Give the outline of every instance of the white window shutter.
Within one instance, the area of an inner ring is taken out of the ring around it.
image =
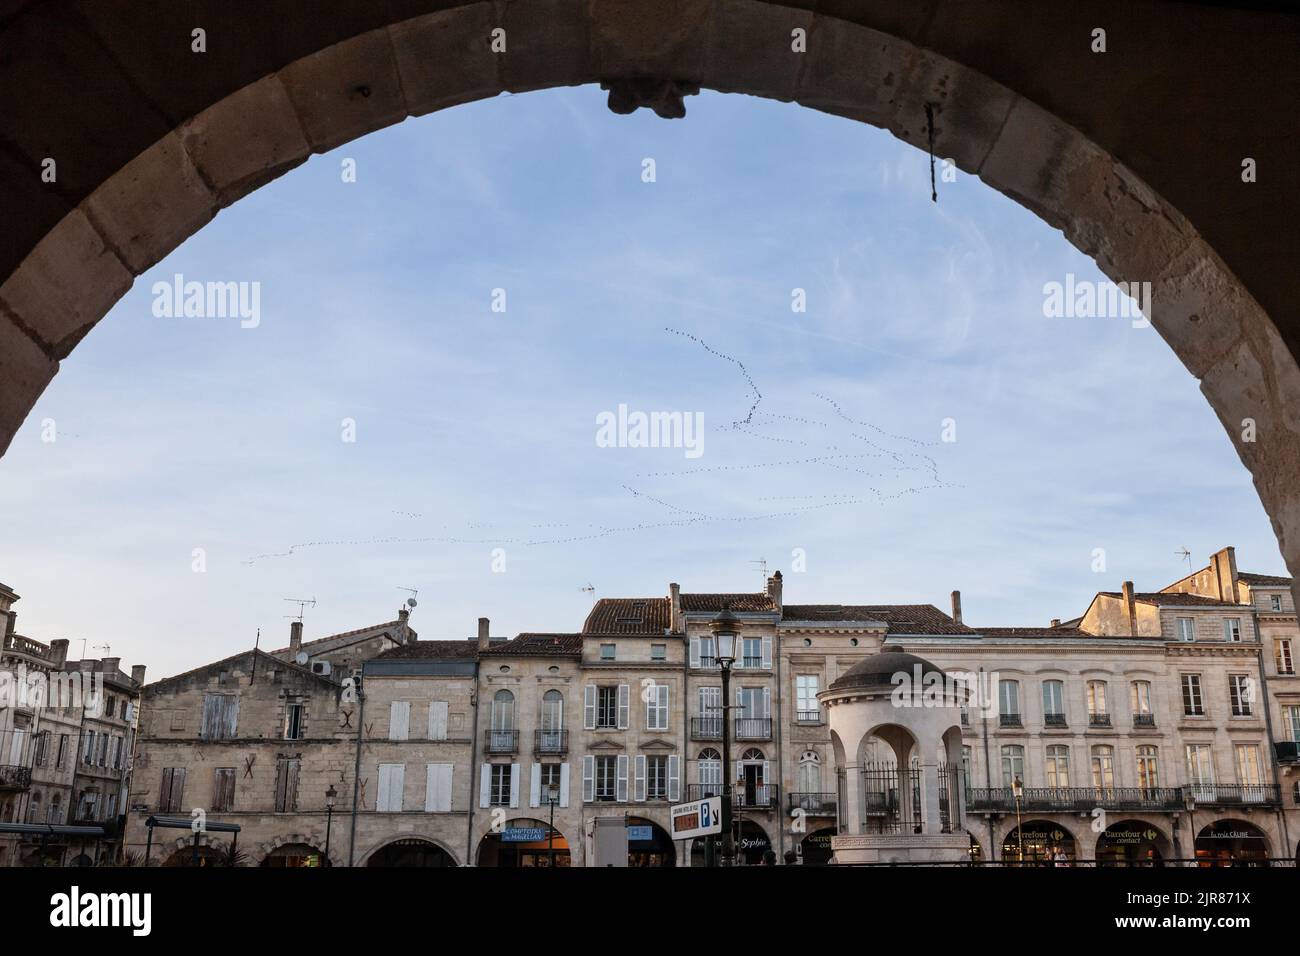
[[[450,812],[451,778],[452,764],[429,763],[426,769],[426,795],[425,812]]]
[[[406,701],[393,701],[390,706],[390,717],[389,740],[407,740],[409,736],[410,703]]]
[[[588,683],[584,688],[584,729],[594,729],[596,722],[596,686]]]
[[[642,695],[645,699],[645,728],[652,731],[656,726],[657,693],[645,693],[645,689],[643,686]]]
[[[771,691],[770,687],[763,687],[763,712],[761,716],[765,718],[771,718]]]
[[[762,667],[768,669],[772,669],[772,638],[769,636],[763,636],[761,641]]]
[[[483,763],[481,767],[479,804],[481,808],[486,808],[490,806],[491,794],[491,765],[487,763]]]
[[[618,729],[627,729],[629,725],[629,709],[630,689],[628,684],[620,684],[618,687]]]
[[[660,730],[668,730],[669,715],[671,711],[670,704],[670,685],[665,684],[660,686],[659,692],[661,712],[660,718]]]
[[[512,762],[510,774],[510,799],[509,803],[510,807],[515,808],[519,807],[519,769],[520,765]]]
[[[540,807],[540,802],[541,766],[538,762],[531,765],[530,789],[530,807]]]
[[[391,790],[391,808],[396,811],[404,810],[404,784],[405,764],[398,764],[393,766]]]
[[[628,758],[626,754],[619,754],[616,759],[616,800],[620,802],[627,802],[628,796]]]
[[[430,701],[428,724],[428,740],[447,740],[448,722],[448,701]]]
[[[559,806],[566,809],[569,805],[570,767],[568,762],[561,764],[560,779],[560,783]]]
[[[594,802],[594,756],[587,755],[583,757],[583,778],[582,782],[583,794],[583,802]]]
[[[668,795],[670,802],[677,802],[680,798],[680,783],[679,758],[676,754],[668,755],[667,766],[668,764]]]
[[[700,665],[700,645],[699,636],[690,637],[689,664],[690,668],[698,668]]]
[[[762,764],[762,782],[765,786],[769,784],[769,771],[770,761],[764,760]]]
[[[381,764],[378,769],[378,789],[376,809],[380,811],[387,811],[390,807],[392,781],[391,766]]]
[[[643,753],[635,755],[634,786],[634,792],[633,797],[635,801],[642,802],[646,799],[646,757]]]

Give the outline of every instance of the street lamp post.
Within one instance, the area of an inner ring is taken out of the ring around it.
[[[710,624],[714,640],[714,652],[721,673],[722,689],[722,784],[721,821],[723,838],[722,863],[724,867],[734,865],[734,840],[732,832],[732,792],[730,750],[730,726],[728,717],[730,694],[730,674],[736,655],[736,640],[741,624],[727,606]]]
[[[553,784],[546,784],[543,788],[543,797],[549,807],[548,844],[548,864],[551,869],[555,869],[554,832],[554,816],[555,808],[559,798],[559,788]]]
[[[1024,848],[1023,831],[1021,817],[1021,804],[1023,793],[1023,784],[1020,777],[1016,776],[1013,780],[1012,786],[1016,809],[1018,847],[1019,863],[1023,865],[1024,859]]]
[[[330,848],[332,828],[332,815],[337,799],[337,791],[331,783],[326,792],[325,799],[325,804],[327,812],[327,830],[325,848],[325,865],[330,866]]]

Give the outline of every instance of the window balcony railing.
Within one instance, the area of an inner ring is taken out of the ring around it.
[[[1168,811],[1184,809],[1185,801],[1180,788],[1118,788],[1071,787],[1067,788],[1024,788],[1020,802],[1021,811],[1050,812],[1089,813],[1094,809]],[[1011,787],[1003,788],[972,788],[967,791],[968,810],[1014,812],[1016,808],[1015,794]]]
[[[797,792],[788,793],[788,806],[789,812],[793,813],[797,810],[809,815],[824,816],[836,816],[838,798],[836,793]]]
[[[17,765],[0,765],[0,789],[17,790],[26,790],[30,788],[31,782],[31,768]]]
[[[1044,715],[1044,726],[1050,728],[1067,728],[1067,721],[1064,713],[1049,713]]]
[[[736,666],[745,669],[761,669],[763,665],[762,657],[750,657],[746,656],[741,658],[736,662]]]
[[[1001,727],[1023,727],[1022,716],[1018,713],[1004,713],[999,715],[999,723]]]
[[[1109,713],[1089,713],[1089,728],[1111,728],[1111,719]]]
[[[721,716],[715,717],[697,717],[691,718],[691,738],[697,740],[721,740],[723,725]]]
[[[1155,727],[1155,718],[1154,714],[1148,713],[1139,713],[1134,715],[1133,721],[1134,727],[1151,729]]]
[[[490,729],[485,731],[484,752],[491,754],[513,754],[518,752],[519,746],[519,730],[510,730]]]
[[[801,724],[819,724],[823,723],[822,711],[818,710],[798,710],[796,713],[796,721]]]
[[[534,737],[534,753],[555,755],[568,753],[568,730],[535,730]]]
[[[735,740],[767,740],[772,738],[772,720],[768,717],[757,718],[753,717],[736,717],[734,726]]]
[[[738,783],[732,787],[732,803],[734,808],[745,809],[764,809],[776,806],[778,788],[774,785],[762,785],[748,786]],[[689,801],[722,795],[722,784],[688,784],[686,798]],[[829,795],[833,800],[834,794]]]
[[[1245,785],[1191,784],[1187,789],[1196,803],[1202,805],[1225,806],[1278,806],[1281,802],[1279,786],[1266,784]]]

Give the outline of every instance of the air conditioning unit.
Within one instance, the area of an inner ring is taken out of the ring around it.
[[[327,661],[316,661],[311,664],[312,673],[324,676],[331,674],[331,664]]]

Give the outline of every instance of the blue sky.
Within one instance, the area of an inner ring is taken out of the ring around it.
[[[595,87],[506,96],[407,121],[313,160],[229,209],[142,278],[67,360],[0,464],[0,579],[21,593],[19,631],[42,641],[62,636],[167,675],[251,646],[260,626],[265,648],[286,644],[290,598],[317,598],[305,621],[309,638],[391,619],[410,587],[420,591],[413,623],[424,638],[468,637],[483,614],[497,633],[578,629],[595,596],[661,596],[671,580],[692,591],[758,590],[757,559],[785,572],[787,602],[946,603],[959,588],[970,624],[1033,625],[1082,613],[1095,590],[1162,586],[1187,571],[1176,551],[1186,545],[1199,568],[1212,550],[1233,543],[1242,569],[1283,573],[1275,540],[1246,472],[1193,380],[1154,330],[1119,319],[1043,318],[1043,283],[1104,278],[1091,262],[1025,209],[962,173],[930,203],[927,157],[878,130],[786,104],[709,93],[689,99],[685,121],[609,114]],[[155,318],[151,286],[178,273],[195,280],[260,282],[261,324],[246,329],[230,318]],[[703,414],[704,455],[688,460],[682,449],[597,448],[596,416],[619,407]],[[807,312],[791,311],[792,289],[806,289]],[[356,160],[357,182],[342,182],[342,159]],[[44,418],[56,421],[58,441],[41,442]],[[1106,573],[1093,572],[1093,548],[1106,549]],[[941,441],[943,420],[956,421],[956,442]],[[490,309],[496,288],[506,290],[506,312]],[[193,549],[205,550],[206,572],[192,571]],[[644,158],[655,159],[655,182],[642,182]],[[790,573],[795,548],[806,556],[806,571]],[[347,419],[356,420],[356,442],[340,440]]]

